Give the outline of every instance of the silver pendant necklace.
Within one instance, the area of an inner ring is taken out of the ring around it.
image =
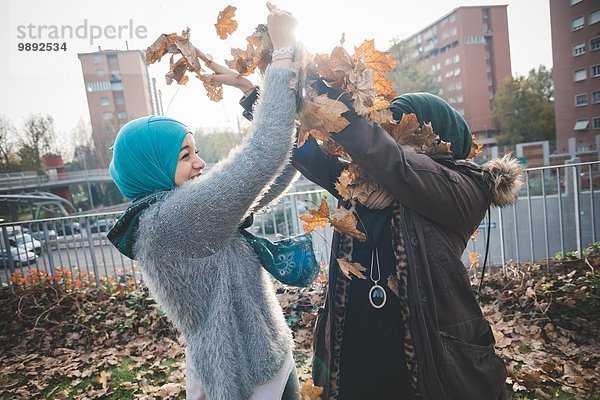
[[[377,284],[381,278],[380,266],[379,261],[378,250],[376,246],[372,251],[372,256],[370,272],[370,279],[374,284],[371,288],[369,292],[369,300],[372,306],[377,309],[381,308],[385,305],[387,297],[386,293],[383,287]],[[373,278],[374,270],[374,266],[376,260],[377,272],[377,279]]]

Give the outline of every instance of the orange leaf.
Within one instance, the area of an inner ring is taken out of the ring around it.
[[[389,52],[382,52],[375,49],[374,40],[367,40],[360,45],[355,51],[353,58],[354,62],[363,61],[368,69],[372,70],[373,76],[373,83],[376,94],[390,100],[396,96],[395,90],[393,90],[391,81],[384,76],[384,73],[392,71],[396,65],[396,60],[391,56]]]
[[[475,251],[469,251],[468,254],[469,260],[471,264],[471,268],[478,268],[480,264],[479,261],[479,254]]]
[[[235,31],[238,27],[238,23],[232,19],[235,15],[236,7],[230,5],[224,8],[221,12],[220,10],[215,26],[218,36],[222,39],[226,39],[226,37]]]
[[[228,67],[237,71],[243,76],[246,76],[252,73],[256,68],[258,64],[259,55],[255,48],[249,43],[246,50],[242,50],[238,48],[231,49],[231,53],[235,59],[231,60],[226,60],[225,62]]]
[[[343,259],[337,259],[339,267],[342,272],[348,279],[352,279],[352,276],[356,276],[360,279],[367,279],[364,273],[367,269],[359,263],[353,262],[349,262]]]
[[[332,214],[329,219],[330,224],[339,232],[346,234],[357,239],[361,241],[366,241],[366,237],[364,233],[358,230],[356,226],[357,225],[357,221],[352,211],[344,208],[337,208]]]
[[[472,147],[470,152],[467,158],[473,158],[478,155],[481,150],[483,147],[483,145],[479,144],[476,143],[475,137],[476,136],[472,135]]]
[[[205,75],[197,75],[198,79],[202,81],[205,88],[208,96],[210,100],[217,102],[223,99],[223,88],[222,84],[216,83],[209,78]]]
[[[325,198],[323,198],[319,207],[317,210],[308,210],[310,215],[301,215],[299,218],[306,223],[303,227],[304,232],[309,232],[313,231],[316,227],[324,228],[326,224],[329,220],[329,209]]]
[[[307,381],[302,384],[299,394],[301,400],[320,400],[320,396],[323,391],[323,387],[314,386],[312,379],[308,379]]]

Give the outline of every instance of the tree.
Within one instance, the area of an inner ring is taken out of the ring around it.
[[[18,163],[15,156],[14,149],[14,140],[16,136],[16,130],[7,117],[3,115],[0,115],[0,172],[6,173],[16,171],[18,168]]]
[[[42,161],[42,157],[55,151],[54,146],[55,139],[54,122],[53,118],[49,115],[43,116],[40,113],[26,118],[24,125],[23,135],[21,137],[21,148],[19,152],[22,164],[31,167],[37,171],[43,171]]]
[[[509,78],[501,83],[496,93],[493,106],[492,117],[495,125],[501,131],[496,140],[498,145],[512,145],[523,142],[555,140],[555,129],[553,91],[553,83],[550,70],[541,65],[538,69],[532,69],[527,76],[518,76]]]
[[[418,59],[411,56],[411,50],[405,40],[401,42],[396,42],[390,49],[392,56],[396,59],[397,63],[396,67],[388,76],[398,94],[417,92],[427,92],[438,95],[439,91],[439,85],[434,75],[429,71],[425,69]]]
[[[212,129],[214,130],[207,132],[196,131],[195,136],[197,149],[198,149],[200,157],[207,163],[215,163],[227,156],[232,148],[236,146],[242,139],[241,135],[236,132],[225,130]]]

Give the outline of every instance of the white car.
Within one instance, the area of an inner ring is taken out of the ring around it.
[[[10,246],[10,250],[14,266],[17,267],[24,265],[27,265],[35,263],[38,257],[34,252],[28,251],[23,247],[20,246],[16,247]],[[8,267],[9,259],[8,254],[4,247],[4,245],[0,245],[0,267]]]
[[[42,251],[42,247],[41,242],[36,239],[29,234],[23,233],[9,238],[9,242],[12,247],[25,247],[26,251],[30,251],[36,254],[36,255],[40,255]]]

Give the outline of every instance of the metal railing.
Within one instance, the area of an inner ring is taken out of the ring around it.
[[[525,183],[517,203],[506,208],[492,208],[490,220],[486,217],[478,229],[482,234],[468,244],[467,250],[477,252],[482,258],[485,251],[486,230],[490,228],[489,264],[503,266],[512,261],[518,263],[552,258],[557,252],[581,251],[587,246],[599,240],[598,236],[600,196],[596,188],[600,187],[600,162],[591,162],[549,167],[527,169],[524,174]],[[53,276],[60,270],[68,272],[79,279],[91,282],[99,286],[104,279],[109,286],[132,278],[137,285],[140,280],[139,263],[122,255],[106,238],[106,232],[119,216],[120,212],[107,213],[0,224],[1,236],[0,282],[7,282],[14,271],[25,275],[29,270],[42,271]],[[302,232],[303,223],[298,217],[318,207],[322,197],[326,195],[331,211],[335,206],[336,200],[323,190],[306,190],[287,194],[277,205],[257,217],[252,227],[253,233],[275,239],[289,236]],[[331,227],[313,232],[315,252],[319,261],[329,262]],[[14,241],[26,242],[33,236],[40,244],[39,255],[28,260],[23,253],[28,251]],[[468,265],[468,252],[464,253],[463,261]]]

